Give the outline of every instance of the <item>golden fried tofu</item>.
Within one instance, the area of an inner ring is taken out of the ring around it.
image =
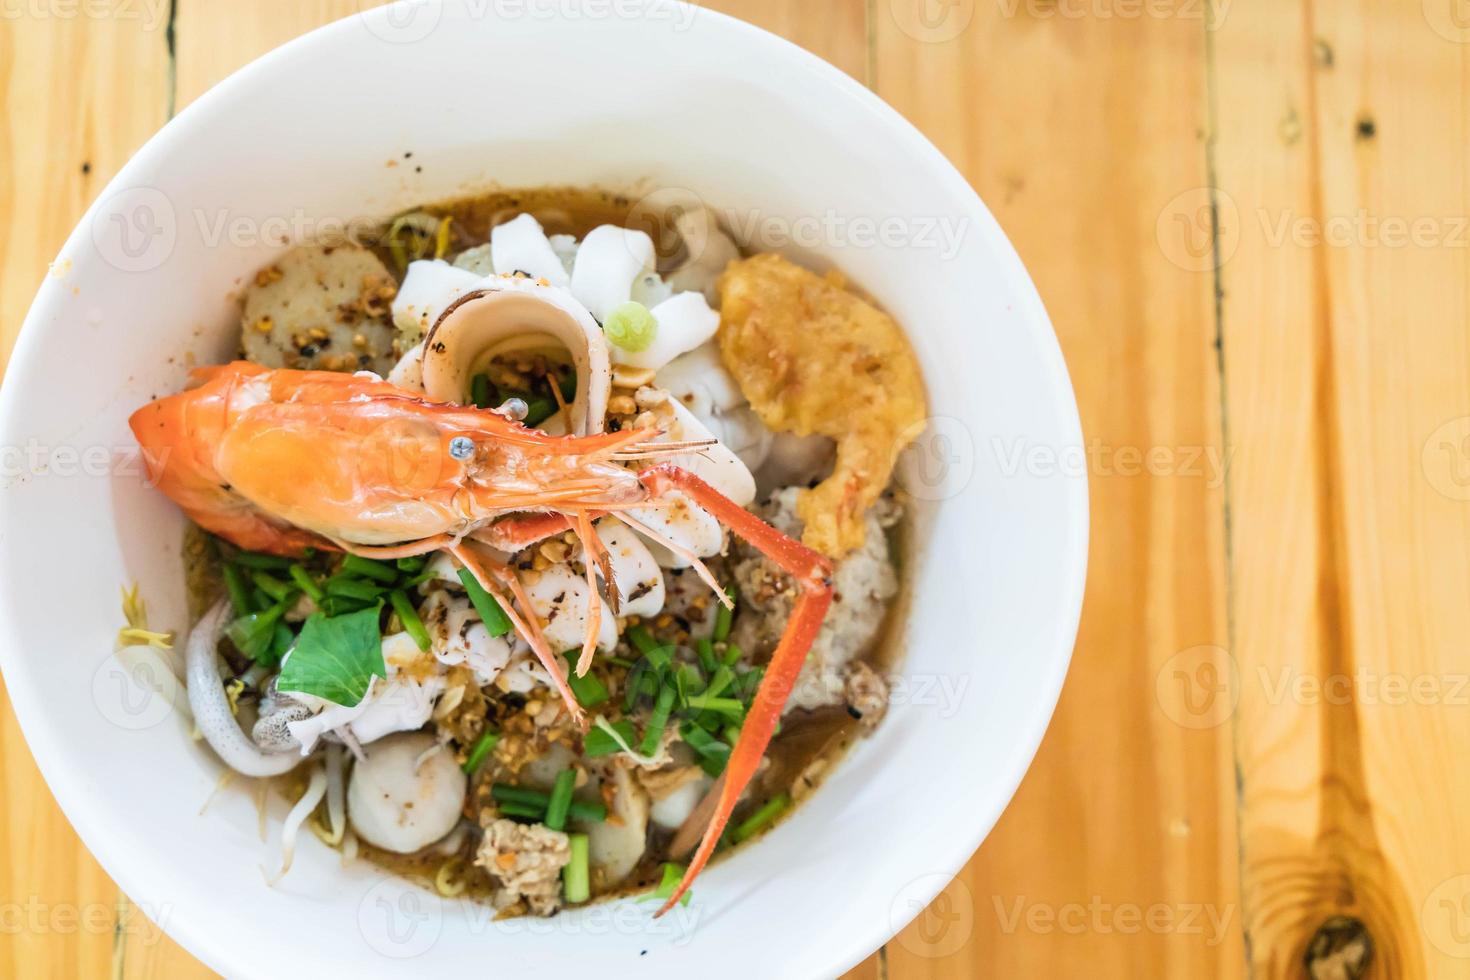
[[[840,276],[821,277],[775,254],[762,254],[730,264],[719,280],[722,321],[717,337],[723,361],[763,422],[772,430],[831,436],[837,443],[836,467],[829,478],[800,496],[796,511],[804,523],[803,543],[835,559],[864,543],[864,514],[887,485],[899,452],[921,432],[925,415],[925,397],[918,364],[904,332],[892,318],[844,288]]]

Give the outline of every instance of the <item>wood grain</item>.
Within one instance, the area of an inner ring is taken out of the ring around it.
[[[164,22],[157,18],[156,4],[94,19],[42,5],[8,8],[0,24],[0,259],[0,371],[8,358],[27,307],[63,241],[109,178],[165,119],[167,108],[167,53]],[[141,942],[155,942],[159,934],[145,922],[118,919],[121,894],[81,844],[43,783],[19,730],[4,690],[0,685],[0,773],[3,777],[3,819],[0,823],[0,976],[104,976],[112,968],[114,936],[135,933]]]
[[[1463,828],[1470,776],[1456,760],[1470,735],[1465,679],[1467,553],[1466,435],[1470,430],[1470,364],[1467,360],[1466,89],[1470,34],[1451,20],[1451,4],[1314,3],[1251,2],[1234,4],[1216,39],[1219,74],[1217,167],[1222,220],[1235,225],[1221,240],[1225,362],[1230,438],[1242,447],[1232,482],[1234,655],[1240,674],[1239,757],[1246,918],[1256,976],[1297,976],[1312,935],[1330,915],[1361,920],[1375,948],[1369,977],[1463,977],[1470,952],[1470,841]]]
[[[1050,731],[1025,782],[999,824],[941,903],[888,946],[891,977],[1207,977],[1240,975],[1242,954],[1235,880],[1234,798],[1229,727],[1189,727],[1172,698],[1159,698],[1157,678],[1170,676],[1182,651],[1226,643],[1222,461],[1211,271],[1159,241],[1159,214],[1182,192],[1207,201],[1205,34],[1200,18],[1067,16],[1090,5],[963,3],[942,8],[950,18],[921,20],[913,2],[879,3],[876,89],[931,137],[978,189],[1026,261],[1051,314],[1071,372],[1088,441],[1092,528],[1089,584],[1073,667]],[[1208,254],[1208,225],[1199,239]]]

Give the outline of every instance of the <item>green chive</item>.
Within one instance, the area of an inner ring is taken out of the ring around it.
[[[625,632],[625,637],[645,656],[659,649],[660,645],[642,625],[636,625],[628,628]]]
[[[549,418],[559,410],[559,406],[549,397],[536,396],[525,399],[528,409],[527,415],[522,423],[528,427],[535,427]]]
[[[511,629],[511,622],[498,603],[480,584],[471,571],[467,568],[459,568],[458,576],[464,587],[471,602],[491,636],[497,637],[503,635]]]
[[[721,664],[715,671],[703,693],[707,697],[714,698],[721,694],[735,679],[734,675],[730,668]]]
[[[685,869],[682,865],[667,862],[662,865],[662,877],[659,885],[652,894],[654,898],[666,900],[672,896],[684,877]],[[680,900],[680,906],[687,906],[692,898],[692,892],[686,891]]]
[[[499,809],[502,814],[509,817],[516,817],[541,822],[544,812],[542,808],[520,803],[509,802],[499,804]]]
[[[583,738],[583,754],[589,758],[596,758],[623,752],[622,746],[609,734],[600,728],[594,727]],[[632,723],[626,719],[610,723],[612,727],[624,741],[631,746],[636,738]]]
[[[743,842],[763,830],[791,805],[790,797],[783,792],[770,800],[734,829],[733,838],[735,843]]]
[[[603,682],[590,672],[582,677],[576,676],[574,668],[574,655],[580,651],[570,651],[565,654],[568,666],[566,677],[568,685],[579,703],[585,708],[592,708],[609,700],[610,694]]]
[[[554,786],[551,792],[546,811],[545,824],[550,829],[560,831],[565,828],[575,782],[576,774],[574,769],[568,768],[557,775]]]
[[[401,590],[394,590],[389,595],[389,600],[403,627],[422,651],[428,651],[431,646],[430,638],[422,621],[405,592]]]
[[[308,573],[303,565],[296,563],[289,568],[289,574],[294,583],[317,604],[321,603],[325,597],[326,593],[313,577]]]
[[[378,601],[386,591],[382,586],[357,579],[338,576],[333,576],[326,581],[326,591],[328,595],[344,597],[369,602]]]
[[[251,600],[239,568],[232,564],[225,564],[223,568],[223,575],[225,584],[237,617],[244,616],[256,611],[256,607]]]
[[[405,573],[413,574],[422,571],[429,561],[426,555],[416,555],[396,559],[395,565],[398,570]]]
[[[276,602],[284,602],[293,592],[293,586],[279,579],[264,571],[255,571],[250,575],[254,585]]]
[[[551,794],[528,787],[521,787],[503,783],[494,783],[491,789],[493,798],[497,801],[539,807],[542,812],[548,810],[551,800]],[[581,821],[592,822],[602,822],[606,817],[607,810],[601,803],[588,803],[572,799],[568,806],[568,816]]]
[[[435,570],[425,569],[414,574],[399,583],[399,587],[405,591],[415,588],[425,582],[439,578]]]
[[[568,834],[571,856],[569,862],[563,869],[563,888],[565,901],[572,904],[585,902],[590,898],[589,839],[586,834]]]
[[[492,389],[489,378],[486,374],[481,373],[474,376],[471,380],[471,398],[474,405],[480,409],[487,409],[492,407]]]
[[[394,583],[398,577],[398,570],[392,565],[355,555],[349,554],[343,558],[341,572],[348,574],[362,576],[383,583]]]
[[[715,624],[713,628],[712,636],[713,642],[723,642],[729,637],[733,620],[733,609],[722,603],[717,608]],[[732,604],[737,600],[737,594],[733,585],[726,588],[726,595]]]
[[[291,559],[270,554],[242,551],[235,554],[230,560],[245,567],[253,569],[284,571],[290,567]]]
[[[497,732],[487,730],[479,738],[471,750],[463,767],[465,773],[471,776],[475,773],[498,742],[500,737]]]
[[[237,618],[226,627],[225,632],[242,654],[256,662],[271,666],[272,647],[275,641],[275,628],[285,611],[285,604],[277,604],[260,612],[248,614]]]
[[[667,722],[675,700],[676,690],[671,686],[665,686],[660,690],[651,716],[639,747],[641,754],[645,756],[654,756],[658,751]]]
[[[340,596],[328,595],[320,605],[323,612],[329,617],[334,617],[360,611],[376,604],[376,599],[366,601]]]
[[[742,701],[734,698],[724,698],[705,695],[699,695],[688,698],[687,704],[690,709],[729,713],[738,715],[743,713],[745,707]]]
[[[706,637],[696,641],[696,652],[702,668],[707,675],[712,675],[715,671],[719,661],[715,653],[712,641]]]
[[[727,649],[722,661],[724,665],[731,667],[738,663],[743,656],[743,651],[738,646],[730,645]]]

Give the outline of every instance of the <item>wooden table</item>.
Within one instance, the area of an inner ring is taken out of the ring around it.
[[[1465,328],[1470,295],[1470,21],[1460,0],[722,0],[715,6],[794,39],[867,83],[923,129],[969,177],[1016,243],[1053,315],[1081,405],[1094,503],[1090,584],[1073,668],[1051,731],[1014,803],[967,869],[918,920],[854,973],[898,978],[1039,977],[1463,977],[1470,973],[1470,772],[1458,755],[1470,742],[1470,333]],[[0,6],[0,359],[7,353],[48,260],[108,177],[171,115],[240,64],[307,29],[358,9],[356,0],[98,0],[17,0]],[[0,976],[183,976],[206,972],[133,909],[81,846],[40,780],[7,705],[0,723]]]

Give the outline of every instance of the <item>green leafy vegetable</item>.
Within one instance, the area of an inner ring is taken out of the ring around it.
[[[375,606],[341,616],[329,617],[317,612],[307,619],[290,656],[285,662],[276,682],[281,691],[305,693],[348,707],[359,705],[367,693],[374,676],[386,678],[387,670],[383,660],[379,627],[380,606]]]

